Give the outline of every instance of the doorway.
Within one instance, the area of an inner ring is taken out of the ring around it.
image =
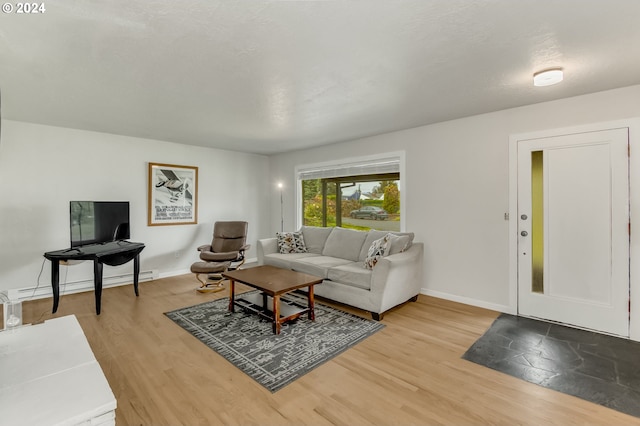
[[[611,129],[516,140],[517,158],[517,216],[511,219],[516,221],[517,237],[517,311],[519,315],[543,319],[621,336],[629,337],[629,154],[629,133],[627,128]]]

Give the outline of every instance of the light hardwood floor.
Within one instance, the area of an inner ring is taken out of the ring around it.
[[[103,290],[101,315],[96,317],[93,293],[62,295],[58,313],[51,315],[51,298],[23,303],[24,322],[28,323],[71,314],[76,315],[117,399],[116,425],[366,425],[495,424],[499,425],[640,424],[639,419],[563,394],[537,386],[461,359],[462,354],[490,325],[497,316],[496,312],[425,296],[387,313],[383,321],[386,328],[277,392],[272,394],[163,315],[167,311],[227,296],[227,292],[206,295],[195,292],[197,284],[193,274],[140,283],[140,298],[135,298],[131,285]],[[364,317],[368,313],[342,307]]]

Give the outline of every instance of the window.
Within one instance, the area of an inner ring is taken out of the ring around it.
[[[301,208],[302,224],[308,226],[339,226],[352,229],[365,230],[373,229],[393,231],[401,231],[400,198],[401,182],[399,168],[399,158],[386,158],[372,161],[303,169],[298,173],[301,189]]]

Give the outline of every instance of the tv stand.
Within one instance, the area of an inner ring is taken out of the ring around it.
[[[54,251],[44,253],[44,257],[52,262],[51,269],[51,282],[53,293],[53,306],[52,313],[56,313],[59,302],[59,265],[61,261],[76,260],[92,260],[94,264],[94,281],[96,310],[96,314],[99,315],[101,310],[101,301],[103,270],[103,265],[118,266],[134,260],[134,291],[137,298],[139,295],[138,287],[139,267],[139,254],[144,249],[145,245],[141,243],[126,241],[127,244],[120,244],[124,241],[116,241],[106,243],[87,245],[80,248],[73,248]]]
[[[82,254],[82,250],[78,248],[70,248],[63,251],[66,253],[72,252],[76,252],[78,254]]]

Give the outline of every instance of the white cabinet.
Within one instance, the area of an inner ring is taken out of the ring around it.
[[[0,423],[10,425],[115,425],[116,400],[76,318],[72,315],[46,321],[42,324],[22,327],[12,331],[0,332]]]

